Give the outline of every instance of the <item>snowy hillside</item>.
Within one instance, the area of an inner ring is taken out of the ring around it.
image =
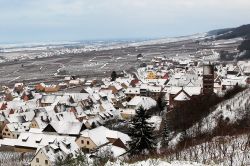
[[[204,140],[199,144],[195,138],[197,138],[202,135],[202,138],[209,135],[213,136],[213,132],[219,127],[221,127],[221,121],[228,126],[238,125],[242,121],[249,117],[250,109],[250,87],[242,92],[236,95],[232,98],[225,101],[217,105],[211,113],[200,121],[184,132],[179,133],[169,142],[169,146],[173,149],[185,138],[191,138],[193,146],[186,148],[171,155],[167,157],[168,161],[177,160],[185,160],[202,163],[215,165],[213,164],[224,165],[234,165],[238,166],[243,165],[250,165],[250,154],[249,150],[250,144],[250,135],[245,134],[230,136],[226,136],[214,137],[209,141],[204,143]],[[248,126],[242,126],[243,128]],[[225,136],[228,133],[224,133]]]
[[[243,135],[235,136],[217,137],[213,138],[213,140],[209,142],[206,142],[196,146],[190,147],[182,151],[175,153],[170,156],[166,157],[168,161],[177,160],[186,160],[194,162],[202,163],[211,165],[228,166],[243,166],[250,165],[250,145],[249,147],[250,136],[245,134]]]
[[[249,88],[244,91],[238,94],[231,99],[225,101],[219,104],[214,111],[200,122],[194,125],[194,126],[187,130],[188,137],[189,136],[195,137],[198,134],[210,134],[217,127],[220,120],[222,120],[228,123],[229,124],[234,124],[241,120],[246,116],[249,114],[250,109],[250,88]],[[197,129],[199,130],[197,133]]]

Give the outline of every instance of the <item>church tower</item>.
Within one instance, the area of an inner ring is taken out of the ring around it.
[[[203,65],[203,94],[211,94],[213,93],[214,85],[214,66],[209,63],[208,65]]]

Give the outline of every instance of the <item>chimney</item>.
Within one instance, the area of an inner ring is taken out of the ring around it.
[[[45,146],[45,151],[48,152],[49,151],[49,147],[47,146]]]

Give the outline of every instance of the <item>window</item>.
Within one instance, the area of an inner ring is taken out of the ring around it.
[[[6,127],[5,131],[8,132],[8,129]]]
[[[89,145],[89,141],[87,141],[88,146]]]
[[[81,140],[81,143],[84,144],[84,140]]]
[[[45,164],[48,165],[48,160],[45,160]]]
[[[39,163],[39,158],[36,158],[36,162]]]
[[[3,133],[3,135],[6,135],[6,133]]]

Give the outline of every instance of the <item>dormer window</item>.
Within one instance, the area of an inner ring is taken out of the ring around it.
[[[53,144],[51,146],[52,150],[53,148],[54,153],[57,153],[59,151],[59,147]]]
[[[37,143],[40,143],[42,139],[43,138],[38,138],[34,141]]]
[[[26,136],[22,138],[22,142],[27,142],[27,141],[29,137],[30,136]]]

